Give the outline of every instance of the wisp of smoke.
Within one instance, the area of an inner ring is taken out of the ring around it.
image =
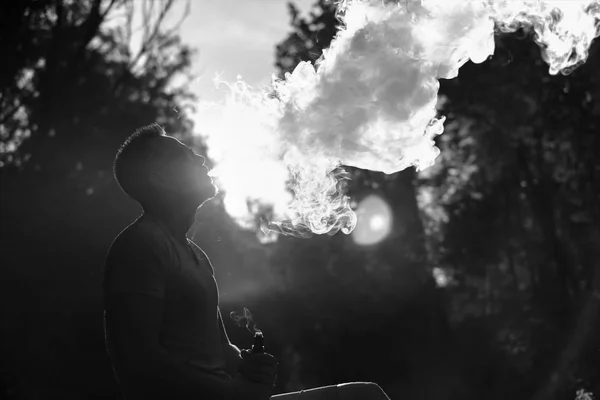
[[[413,166],[420,170],[431,166],[439,152],[433,139],[443,132],[444,117],[437,114],[436,105],[440,79],[453,79],[468,60],[481,63],[494,53],[494,33],[497,29],[508,32],[523,28],[531,31],[552,74],[568,73],[586,60],[592,40],[599,35],[600,0],[403,0],[395,3],[371,0],[346,0],[339,5],[343,27],[317,64],[302,62],[282,79],[274,78],[269,89],[251,88],[241,80],[227,85],[229,94],[225,102],[218,104],[202,104],[206,124],[202,130],[211,157],[217,165],[211,173],[225,193],[224,204],[229,214],[243,226],[255,226],[258,213],[269,218],[263,228],[301,237],[316,234],[350,233],[356,225],[356,218],[344,189],[346,178],[342,166],[351,166],[391,174]]]
[[[243,313],[238,313],[234,311],[230,312],[230,317],[239,327],[245,326],[248,331],[253,332],[261,332],[261,330],[257,328],[251,312],[245,306],[243,309]]]

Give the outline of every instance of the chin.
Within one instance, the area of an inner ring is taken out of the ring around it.
[[[215,198],[218,192],[218,191],[215,187],[215,189],[211,194],[204,192],[200,194],[197,196],[197,200],[198,206],[199,207],[203,206],[205,203]]]
[[[199,185],[195,187],[193,192],[189,193],[189,196],[194,199],[194,203],[200,207],[208,201],[214,199],[219,192],[218,188],[211,180],[210,184],[203,185]]]

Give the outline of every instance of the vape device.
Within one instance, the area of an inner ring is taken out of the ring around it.
[[[251,349],[252,353],[263,353],[265,352],[264,343],[264,338],[263,333],[259,331],[255,333],[254,337],[254,341]]]

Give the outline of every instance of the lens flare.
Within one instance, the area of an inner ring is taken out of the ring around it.
[[[377,195],[371,194],[363,199],[356,208],[356,212],[358,219],[356,228],[352,233],[353,242],[361,246],[370,246],[379,243],[388,237],[391,232],[394,218],[393,213],[387,202]]]
[[[273,231],[303,237],[314,234],[352,233],[357,220],[345,191],[347,176],[341,167],[345,165],[391,174],[412,166],[422,170],[432,165],[439,152],[432,139],[443,132],[444,117],[437,114],[436,105],[440,79],[453,79],[468,60],[481,63],[494,53],[494,34],[496,30],[508,32],[523,28],[532,32],[551,74],[568,73],[586,60],[591,42],[600,32],[600,0],[468,0],[404,0],[387,4],[380,0],[350,0],[339,3],[340,15],[344,26],[316,65],[302,62],[282,79],[273,78],[271,88],[265,89],[248,87],[241,79],[231,84],[223,82],[229,95],[223,103],[200,105],[199,125],[216,167],[211,173],[224,193],[227,212],[244,227],[256,227],[262,223],[264,232]],[[257,221],[257,215],[267,216],[267,220]]]

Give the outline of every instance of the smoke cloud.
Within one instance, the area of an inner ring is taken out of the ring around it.
[[[244,227],[255,226],[257,213],[268,214],[269,221],[263,221],[263,229],[303,237],[313,234],[351,233],[356,224],[356,218],[344,189],[347,177],[341,167],[345,165],[391,174],[413,166],[421,170],[433,164],[439,152],[433,139],[443,132],[444,117],[437,114],[436,105],[440,79],[453,79],[467,61],[481,63],[494,53],[494,35],[497,30],[509,32],[522,28],[531,30],[534,39],[540,46],[543,59],[549,64],[549,74],[568,73],[586,60],[592,40],[600,33],[600,0],[468,0],[408,0],[385,4],[381,1],[352,0],[340,2],[340,17],[345,24],[316,66],[304,61],[282,79],[274,78],[270,89],[251,88],[241,81],[226,85],[229,95],[223,104],[201,104],[206,123],[203,134],[216,167],[211,173],[225,194],[225,206],[229,214]]]

